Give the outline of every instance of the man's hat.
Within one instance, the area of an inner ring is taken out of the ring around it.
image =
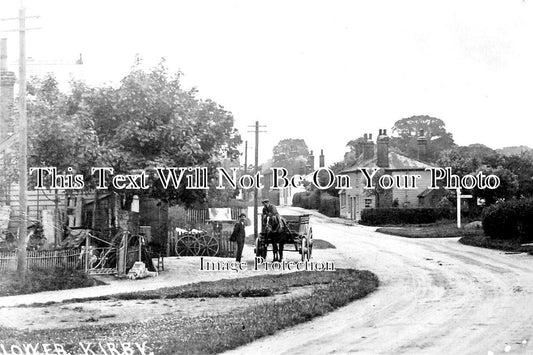
[[[242,217],[246,218],[246,214],[242,213],[239,215],[239,218],[243,218]]]
[[[269,199],[265,199],[261,201],[263,202],[261,203],[269,203]]]

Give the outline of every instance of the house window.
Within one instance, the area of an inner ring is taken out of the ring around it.
[[[368,198],[364,200],[365,206],[365,208],[371,208],[372,203],[372,199]]]
[[[340,196],[340,201],[341,207],[347,206],[346,205],[346,194],[344,193],[343,192]]]

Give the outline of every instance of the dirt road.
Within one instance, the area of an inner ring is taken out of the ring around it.
[[[234,350],[228,354],[325,354],[329,353],[390,354],[533,354],[533,257],[523,254],[512,254],[466,246],[458,243],[456,239],[408,239],[375,233],[373,228],[335,224],[325,219],[312,218],[314,237],[326,240],[336,245],[337,249],[315,250],[314,260],[333,260],[336,267],[352,267],[371,270],[379,276],[381,283],[378,291],[337,311]]]

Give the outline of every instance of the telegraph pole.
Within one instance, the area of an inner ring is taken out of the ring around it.
[[[21,216],[21,223],[19,227],[18,259],[17,270],[19,277],[23,280],[25,279],[27,251],[26,253],[27,237],[27,146],[27,136],[26,93],[26,43],[25,8],[21,7],[19,11],[19,58],[20,62],[19,67],[19,142],[20,149],[19,166],[19,208]]]
[[[246,139],[245,143],[244,160],[244,169],[243,174],[246,175],[247,173],[247,164],[248,146],[248,142]],[[248,196],[247,191],[243,189],[243,196],[245,201],[248,202]]]
[[[259,133],[262,132],[262,133],[267,131],[259,131],[260,127],[267,127],[265,126],[260,126],[258,120],[255,123],[255,160],[255,174],[257,175],[259,172],[259,166],[258,162],[259,152]],[[258,187],[254,191],[254,237],[257,238],[258,236]]]
[[[24,282],[26,274],[27,242],[28,237],[27,232],[27,135],[26,92],[26,10],[21,0],[21,5],[18,18],[10,18],[2,20],[14,20],[18,19],[19,25],[18,30],[19,34],[19,126],[19,208],[20,218],[17,265],[17,272],[20,279]]]

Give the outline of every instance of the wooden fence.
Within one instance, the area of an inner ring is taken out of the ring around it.
[[[186,219],[187,223],[197,224],[198,223],[205,223],[205,221],[209,219],[209,214],[207,209],[187,209],[186,212]]]
[[[186,219],[187,223],[197,224],[198,223],[205,223],[209,218],[209,209],[186,209]],[[247,208],[231,208],[231,218],[236,221],[237,221],[239,214],[243,213],[247,214]]]
[[[50,269],[58,267],[71,269],[75,269],[81,265],[80,260],[80,250],[76,249],[71,249],[67,250],[43,251],[27,251],[27,268],[37,267],[39,268]],[[10,252],[0,252],[0,272],[7,271],[15,271],[17,268],[17,253],[15,250]]]

